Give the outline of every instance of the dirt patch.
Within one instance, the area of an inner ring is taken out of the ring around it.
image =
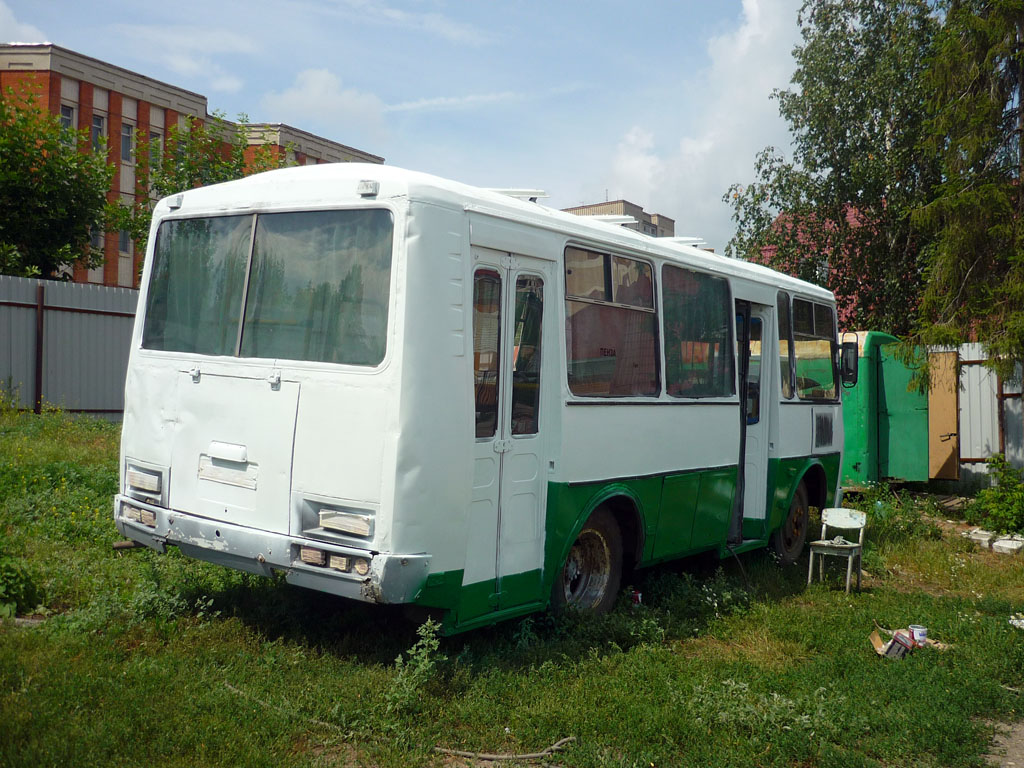
[[[996,735],[990,753],[986,756],[987,764],[1001,768],[1024,768],[1024,720],[1013,724],[996,723]]]

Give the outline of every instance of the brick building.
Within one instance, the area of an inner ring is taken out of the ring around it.
[[[634,219],[635,223],[622,225],[628,228],[656,237],[675,237],[675,220],[657,213],[649,214],[640,206],[625,200],[618,200],[607,202],[583,205],[567,208],[563,211],[579,215],[607,215],[630,216]]]
[[[66,127],[89,131],[97,147],[101,136],[107,139],[108,162],[116,169],[107,199],[131,201],[146,194],[135,189],[135,140],[140,133],[159,146],[171,125],[183,126],[188,116],[204,121],[210,118],[206,97],[55,45],[45,44],[0,44],[0,98],[12,87],[16,93],[34,92],[39,106],[58,116]],[[283,124],[247,124],[249,146],[269,145],[279,152],[288,152],[288,160],[301,165],[325,162],[358,162],[383,163],[383,158]],[[94,269],[74,268],[73,280],[116,286],[137,287],[141,255],[125,232],[97,233],[93,245],[104,252],[104,264]]]

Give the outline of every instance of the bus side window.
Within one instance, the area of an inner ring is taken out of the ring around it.
[[[786,399],[793,399],[793,389],[791,355],[791,332],[789,294],[779,292],[777,302],[779,331],[778,335],[779,343],[779,362],[782,396]]]
[[[498,422],[498,398],[501,318],[500,311],[502,286],[500,274],[492,270],[479,270],[474,277],[473,319],[475,414],[475,434],[477,438],[489,438],[495,435]]]
[[[565,250],[567,372],[569,388],[574,395],[592,397],[658,397],[660,390],[657,321],[654,299],[653,267],[647,262],[569,246]]]
[[[733,357],[731,342],[731,305],[728,284],[725,279],[666,264],[662,273],[663,299],[663,335],[665,340],[666,378],[666,391],[669,396],[694,398],[730,396],[734,393]]]
[[[514,346],[513,359],[511,433],[515,435],[537,434],[540,397],[541,352],[543,305],[543,280],[539,276],[519,276],[516,283]]]
[[[834,400],[838,395],[834,371],[835,361],[836,332],[834,316],[830,307],[795,298],[793,302],[794,352],[797,395],[802,400]]]
[[[747,402],[746,411],[747,417],[746,421],[747,425],[758,424],[760,417],[760,392],[762,349],[762,320],[756,316],[749,319],[750,326],[749,337],[749,357],[747,377]]]

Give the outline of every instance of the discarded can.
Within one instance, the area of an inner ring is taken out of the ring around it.
[[[633,589],[631,593],[631,603],[634,608],[638,606],[642,603],[642,594],[638,589]]]

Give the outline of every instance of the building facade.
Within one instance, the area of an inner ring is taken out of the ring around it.
[[[106,139],[108,163],[116,169],[107,200],[129,203],[144,199],[149,193],[136,186],[136,144],[138,136],[147,136],[150,146],[161,147],[171,126],[184,127],[189,117],[205,122],[210,119],[206,97],[52,44],[0,44],[0,98],[5,96],[9,87],[17,94],[34,93],[38,106],[58,116],[65,127],[90,133],[94,149],[102,146],[101,136]],[[249,146],[269,145],[277,152],[287,153],[287,161],[302,165],[326,162],[358,162],[383,163],[383,158],[283,124],[256,123],[245,126]],[[97,232],[92,245],[103,252],[104,264],[94,269],[74,268],[73,281],[137,288],[141,254],[126,232]]]
[[[636,223],[622,225],[626,227],[656,237],[675,237],[675,220],[666,216],[655,213],[651,214],[644,211],[642,207],[626,200],[617,200],[601,203],[589,204],[563,209],[564,211],[578,215],[610,215],[631,216]]]

